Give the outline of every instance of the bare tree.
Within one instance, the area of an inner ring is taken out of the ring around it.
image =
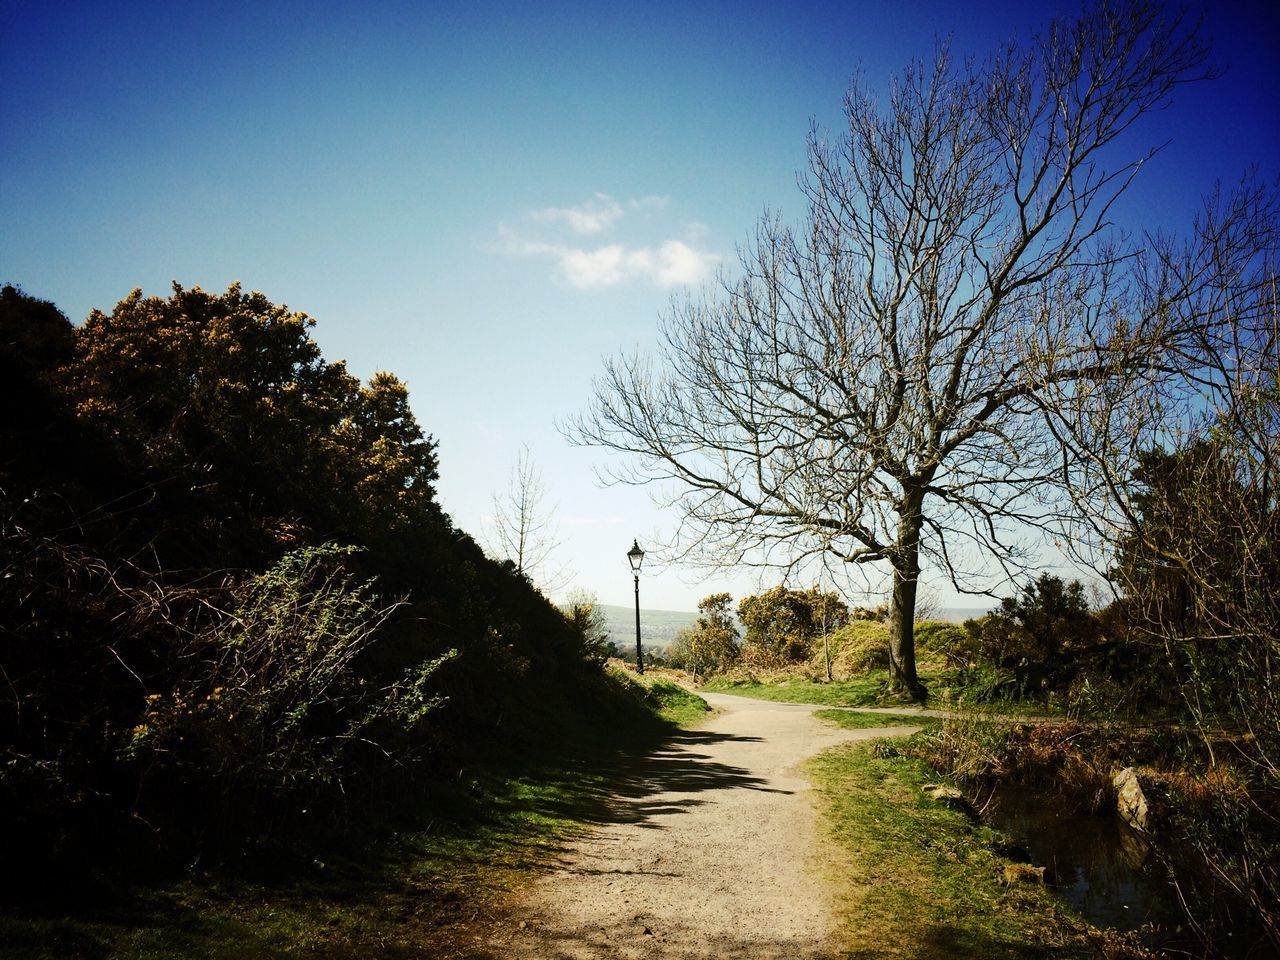
[[[995,558],[1008,578],[1023,569],[1026,527],[1056,530],[1072,465],[1057,429],[1058,405],[1085,402],[1127,371],[1174,372],[1180,344],[1204,322],[1193,306],[1205,275],[1181,270],[1170,241],[1130,242],[1113,224],[1114,205],[1158,148],[1125,148],[1138,119],[1165,106],[1177,85],[1205,76],[1206,45],[1158,2],[1139,0],[1119,6],[1103,3],[1073,22],[1056,22],[1026,45],[1008,45],[980,67],[955,64],[944,47],[930,64],[912,63],[892,86],[886,104],[857,82],[845,100],[846,133],[833,141],[813,132],[802,182],[808,216],[795,230],[767,216],[740,257],[742,275],[672,307],[657,358],[633,354],[609,361],[588,409],[567,427],[571,440],[633,455],[610,475],[619,482],[662,484],[683,515],[676,553],[703,563],[794,565],[819,556],[854,565],[888,564],[892,570],[890,675],[893,687],[924,698],[915,667],[913,624],[922,558],[934,562],[961,592],[986,592],[977,558]]]
[[[541,472],[534,462],[527,444],[522,446],[510,474],[507,492],[492,494],[493,522],[486,537],[490,553],[513,564],[517,572],[527,577],[546,594],[564,588],[569,579],[562,568],[556,567],[551,561],[551,555],[560,544],[558,526],[554,519],[554,509],[545,504],[546,492]]]

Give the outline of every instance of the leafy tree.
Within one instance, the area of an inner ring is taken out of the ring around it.
[[[570,427],[571,439],[630,455],[613,474],[619,482],[671,484],[683,516],[681,551],[708,564],[795,564],[819,555],[850,564],[887,564],[892,574],[890,683],[921,699],[912,630],[922,559],[940,566],[958,589],[976,590],[971,552],[980,551],[1016,576],[1024,560],[1016,530],[1053,527],[1062,491],[1087,456],[1063,456],[1064,438],[1086,451],[1105,449],[1119,420],[1074,433],[1058,422],[1107,398],[1113,410],[1125,399],[1112,390],[1134,371],[1169,387],[1187,370],[1204,330],[1222,320],[1205,305],[1217,293],[1214,278],[1229,276],[1256,253],[1256,212],[1246,203],[1228,204],[1225,218],[1200,224],[1185,247],[1153,237],[1136,246],[1114,228],[1111,211],[1155,149],[1125,147],[1125,137],[1145,115],[1164,107],[1176,86],[1203,75],[1205,44],[1153,0],[1088,8],[1076,21],[1056,21],[1030,44],[1005,47],[980,66],[954,62],[944,47],[931,63],[912,63],[884,98],[856,83],[846,99],[844,136],[812,135],[804,186],[808,214],[796,230],[768,216],[741,255],[741,275],[677,306],[664,322],[659,356],[623,356],[608,363],[589,407]]]
[[[1187,704],[1196,720],[1204,725],[1255,728],[1254,739],[1280,738],[1258,722],[1274,716],[1274,684],[1280,611],[1280,521],[1272,465],[1246,463],[1247,451],[1228,435],[1221,433],[1171,452],[1153,451],[1144,455],[1134,477],[1134,523],[1119,540],[1112,576],[1124,589],[1128,624],[1165,650],[1184,690],[1196,694]],[[1264,448],[1275,448],[1275,439],[1258,438]],[[1280,407],[1274,397],[1264,401]]]
[[[678,631],[672,640],[667,646],[665,656],[667,663],[674,668],[688,671],[696,675],[698,669],[694,659],[692,643],[693,628],[689,627]]]
[[[583,657],[593,663],[602,664],[617,652],[617,648],[610,639],[607,619],[594,594],[580,591],[570,598],[564,610],[573,633],[577,639]]]
[[[438,476],[435,442],[424,434],[410,408],[407,386],[393,374],[380,370],[351,397],[349,414],[335,428],[337,452],[333,468],[345,485],[343,489],[355,498],[357,508],[365,523],[386,525],[396,528],[406,527],[424,515],[435,516],[434,483]]]
[[[28,295],[12,285],[0,288],[0,410],[22,411],[22,415],[0,416],[0,491],[36,490],[50,487],[55,475],[63,476],[88,462],[92,467],[87,473],[101,480],[112,471],[103,461],[103,446],[90,432],[77,427],[54,374],[75,355],[76,330],[55,304]]]
[[[211,858],[261,833],[312,830],[324,817],[380,809],[427,771],[423,755],[481,745],[492,737],[545,736],[550,720],[605,691],[593,662],[604,656],[600,618],[579,608],[572,623],[522,578],[489,558],[442,514],[434,501],[435,445],[414,420],[404,383],[382,372],[364,384],[320,355],[307,318],[233,286],[222,296],[176,287],[171,298],[133,296],[75,329],[55,307],[12,288],[0,289],[0,397],[23,416],[0,418],[0,816],[10,823],[12,875],[26,879],[57,850],[78,863],[91,845],[151,845],[190,860],[198,843]],[[335,534],[360,549],[331,547]]]
[[[998,610],[988,615],[964,622],[966,641],[960,647],[969,649],[993,665],[1014,671],[1013,691],[1019,695],[1039,694],[1070,679],[1080,664],[1080,656],[1100,639],[1100,623],[1090,609],[1083,585],[1078,581],[1065,582],[1053,574],[1044,574],[1026,584],[1017,596],[1004,598]]]
[[[1212,808],[1189,833],[1216,875],[1252,907],[1273,947],[1280,948],[1280,822],[1270,798],[1280,791],[1280,429],[1277,347],[1280,319],[1272,287],[1269,323],[1260,329],[1224,384],[1204,431],[1172,449],[1153,449],[1140,454],[1124,504],[1128,522],[1118,529],[1113,577],[1122,588],[1128,628],[1161,655],[1190,727],[1200,732],[1214,770]]]
[[[13,285],[5,285],[0,291],[0,355],[29,371],[48,371],[64,363],[71,355],[75,340],[74,329],[66,317],[53,303],[29,296]]]
[[[1083,584],[1078,581],[1065,582],[1057,576],[1047,573],[1026,584],[1018,596],[1003,598],[1000,611],[1019,625],[1027,644],[1025,656],[1037,663],[1049,664],[1059,660],[1067,650],[1080,648],[1098,639],[1098,625],[1090,609]]]
[[[744,644],[764,652],[776,660],[798,662],[809,658],[811,643],[825,631],[830,632],[846,625],[849,620],[848,608],[836,593],[824,593],[815,587],[805,591],[792,590],[779,586],[761,594],[744,598],[738,605],[738,617],[745,627]]]
[[[434,511],[435,445],[421,430],[408,407],[407,390],[392,374],[380,373],[365,387],[340,363],[326,363],[309,332],[315,321],[270,302],[260,293],[243,294],[237,284],[220,296],[175,285],[171,298],[143,297],[137,289],[107,315],[95,310],[78,333],[76,358],[64,368],[68,389],[82,418],[102,428],[132,455],[165,475],[181,475],[213,484],[221,496],[280,514],[302,514],[308,521],[362,537],[374,528],[403,526],[411,517]]]
[[[687,638],[691,666],[693,674],[711,674],[723,670],[735,661],[739,654],[739,635],[731,610],[732,598],[730,594],[723,592],[704,597],[697,606],[700,614]]]
[[[1027,648],[1027,641],[1019,625],[1008,615],[1001,610],[964,621],[963,628],[969,641],[968,646],[978,657],[994,666],[1011,665],[1019,660],[1022,651]]]
[[[1211,437],[1194,441],[1173,452],[1153,450],[1141,455],[1134,471],[1130,507],[1134,513],[1132,526],[1119,538],[1112,575],[1141,606],[1137,613],[1146,623],[1183,636],[1216,632],[1213,621],[1232,617],[1232,609],[1257,587],[1241,577],[1266,575],[1276,557],[1267,555],[1275,538],[1273,494],[1266,485],[1239,476],[1240,465],[1227,444]]]

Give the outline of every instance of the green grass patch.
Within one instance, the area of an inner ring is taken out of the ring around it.
[[[689,726],[706,717],[711,709],[707,702],[669,677],[654,671],[641,675],[628,668],[611,663],[608,669],[609,678],[627,696],[636,700],[663,722],[677,726]]]
[[[995,852],[1003,838],[997,832],[972,822],[967,815],[925,794],[921,787],[937,777],[920,761],[898,756],[876,745],[894,742],[854,743],[826,751],[807,763],[831,842],[829,861],[840,891],[838,910],[847,952],[843,956],[865,960],[896,957],[917,960],[978,957],[1015,960],[1088,955],[1081,933],[1083,926],[1042,884],[1005,880],[1006,861]]]
[[[702,689],[772,701],[852,707],[896,707],[917,705],[908,697],[889,693],[887,670],[873,670],[842,681],[825,681],[802,676],[764,681],[755,681],[717,677],[709,679]],[[929,707],[954,711],[1015,716],[1035,716],[1055,713],[1052,708],[1033,701],[1022,702],[1002,700],[981,701],[965,686],[966,672],[954,669],[926,670],[920,671],[920,678],[930,690]]]
[[[696,694],[672,682],[664,680],[656,680],[652,688],[652,696],[657,700],[659,717],[678,726],[689,726],[706,717],[711,708],[706,701]]]
[[[709,691],[728,693],[771,701],[820,704],[831,706],[875,706],[886,705],[887,691],[887,674],[883,671],[874,671],[847,681],[821,682],[803,678],[787,679],[769,682],[755,682],[711,678],[702,688]]]
[[[284,849],[176,883],[129,886],[103,881],[52,902],[12,903],[0,912],[0,940],[6,960],[199,958],[248,960],[300,956],[344,960],[454,955],[470,947],[471,930],[501,916],[505,899],[607,808],[613,780],[634,754],[650,750],[675,728],[704,718],[710,707],[701,699],[668,680],[609,670],[607,701],[562,714],[563,726],[540,748],[527,738],[471,764],[444,770],[422,793],[418,810],[395,829],[353,826],[348,836],[306,850]]]
[[[816,718],[837,727],[848,729],[867,729],[908,726],[926,728],[938,725],[940,721],[936,718],[907,714],[866,713],[839,709],[827,709],[814,712]]]

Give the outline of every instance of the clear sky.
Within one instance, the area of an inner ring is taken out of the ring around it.
[[[600,452],[568,448],[554,425],[583,406],[603,356],[650,343],[670,295],[728,265],[766,207],[794,220],[801,214],[795,182],[811,121],[838,127],[842,97],[855,70],[879,88],[912,56],[928,56],[938,36],[952,36],[956,51],[978,56],[1077,4],[1052,2],[636,3],[596,2],[127,3],[0,0],[0,280],[57,303],[75,322],[138,288],[165,295],[171,281],[218,291],[234,280],[313,316],[322,351],[362,376],[389,369],[408,381],[416,415],[441,446],[440,500],[459,526],[478,536],[522,444],[529,444],[560,522],[560,561],[605,603],[631,603],[627,548],[672,523],[640,489],[599,488],[592,477]],[[1187,221],[1216,177],[1231,182],[1252,164],[1270,179],[1280,173],[1280,3],[1222,1],[1203,10],[1223,79],[1182,90],[1175,105],[1138,131],[1150,143],[1171,141],[1140,182],[1132,205],[1149,225],[1174,228]],[[712,590],[751,591],[754,579],[653,568],[642,582],[644,606],[687,611]]]

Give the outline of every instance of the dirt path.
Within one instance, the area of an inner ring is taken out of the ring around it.
[[[706,700],[723,712],[698,729],[679,733],[667,747],[639,761],[623,779],[610,816],[568,849],[536,885],[520,910],[472,954],[478,958],[673,958],[825,958],[834,954],[828,896],[818,873],[815,828],[808,783],[794,769],[802,759],[835,744],[884,734],[884,730],[840,730],[813,719],[817,706],[775,703],[707,693]]]

